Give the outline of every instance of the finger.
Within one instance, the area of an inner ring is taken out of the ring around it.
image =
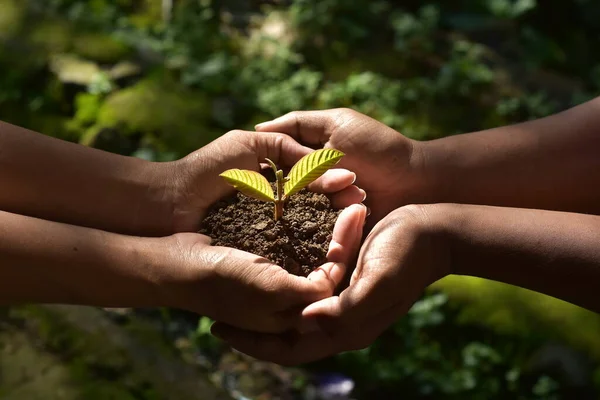
[[[317,268],[307,277],[296,276],[291,274],[286,278],[285,287],[281,304],[285,309],[298,306],[303,306],[333,295],[335,288],[335,283],[328,274],[327,270],[323,269]]]
[[[328,261],[347,264],[351,262],[356,250],[356,244],[360,239],[359,229],[364,223],[366,216],[366,207],[361,204],[355,204],[341,211],[333,230],[332,239],[328,250],[327,257]]]
[[[330,110],[306,111],[294,111],[271,121],[266,122],[256,125],[255,129],[262,132],[268,131],[285,133],[302,142],[311,145],[323,145],[328,141],[333,129],[340,121],[343,115],[342,109],[334,109]]]
[[[315,332],[304,335],[293,334],[285,335],[262,334],[243,330],[221,323],[215,323],[211,328],[211,333],[217,337],[227,342],[230,346],[243,353],[259,359],[289,366],[301,364],[323,358],[341,351],[338,341],[334,340],[323,332]]]
[[[345,273],[345,264],[352,260],[353,254],[357,249],[357,242],[359,243],[362,232],[362,226],[366,217],[366,207],[361,204],[354,204],[341,212],[335,224],[327,255],[328,263],[316,269],[307,277],[308,281],[315,283],[314,290],[319,290],[329,292],[334,290],[341,281]],[[306,285],[306,281],[299,277],[300,280],[295,283],[298,287]]]
[[[343,210],[336,222],[327,255],[328,262],[314,270],[308,277],[309,280],[314,281],[322,280],[324,285],[329,285],[329,288],[334,292],[344,279],[347,270],[346,266],[353,261],[353,259],[358,251],[362,234],[362,228],[366,215],[366,207],[361,204],[356,204]]]
[[[351,285],[337,297],[332,297],[309,305],[303,312],[303,317],[318,319],[324,330],[333,331],[339,326],[355,326],[362,321],[369,319],[372,315],[377,314],[390,307],[397,299],[411,297],[413,291],[421,288],[413,288],[405,284],[401,287],[397,287],[398,283],[394,276],[396,260],[401,249],[402,243],[396,243],[389,238],[390,231],[394,228],[392,220],[383,220],[368,237],[361,250]],[[401,296],[396,294],[400,291],[405,291]]]
[[[266,334],[239,329],[222,323],[215,323],[211,328],[212,333],[226,342],[238,351],[256,358],[284,365],[297,365],[318,360],[341,352],[365,348],[374,342],[381,333],[397,320],[398,316],[405,314],[410,308],[411,304],[397,304],[352,327],[342,327],[334,332],[327,332],[318,328],[306,330],[302,333],[272,334]]]
[[[340,345],[343,351],[360,349],[368,346],[374,342],[378,336],[398,319],[401,315],[406,315],[414,303],[410,301],[400,301],[392,303],[389,307],[378,313],[376,311],[365,320],[355,322],[353,326],[338,324],[334,326],[328,325],[326,321],[322,317],[303,312],[297,328],[302,334],[307,334],[322,331],[328,336],[345,343]],[[309,307],[329,308],[336,311],[330,311],[330,315],[340,309],[339,297],[335,296],[323,300]],[[347,331],[353,331],[358,333],[352,338],[348,339]]]
[[[335,168],[337,169],[331,169],[326,172],[320,177],[309,185],[308,188],[312,191],[319,193],[333,193],[338,192],[352,185],[356,180],[356,175],[355,173],[345,169]]]
[[[356,204],[361,203],[368,197],[365,191],[354,185],[352,185],[336,193],[328,195],[332,206],[335,209],[342,209],[350,206]]]
[[[212,242],[212,238],[206,235],[200,234],[198,234],[198,239],[202,244],[206,245],[210,245]]]
[[[266,259],[243,251],[217,246],[213,246],[203,256],[208,263],[215,263],[220,272],[221,278],[219,285],[220,289],[215,292],[217,300],[210,300],[214,305],[208,315],[212,318],[235,326],[239,328],[268,333],[279,333],[298,326],[302,309],[308,304],[330,296],[333,292],[333,284],[325,280],[320,280],[312,282],[305,278],[293,275]],[[234,289],[236,301],[230,301],[227,294],[229,289]]]
[[[246,145],[250,145],[255,152],[259,163],[264,163],[265,159],[268,158],[275,162],[280,167],[289,167],[294,165],[300,158],[313,151],[311,148],[302,145],[297,142],[291,137],[282,133],[266,132],[259,132],[243,131],[241,138],[247,141]]]
[[[360,223],[355,227],[354,242],[352,245],[355,250],[356,254],[358,254],[360,250],[362,241],[365,234],[365,227],[367,222],[367,218],[368,218],[370,214],[370,210],[366,205],[364,211],[364,216],[361,216]]]

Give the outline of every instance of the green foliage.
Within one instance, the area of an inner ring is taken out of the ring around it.
[[[321,73],[304,69],[302,69],[292,74],[287,80],[259,89],[257,95],[257,106],[273,117],[281,115],[294,110],[304,109],[314,102],[315,95],[320,84],[322,77]]]
[[[338,163],[345,153],[334,149],[320,149],[308,154],[299,160],[291,169],[286,179],[284,190],[284,196],[288,197],[296,193],[307,186],[322,175],[328,170]]]
[[[379,0],[291,0],[255,7],[256,2],[176,1],[169,15],[163,15],[161,0],[0,0],[0,119],[75,142],[149,160],[164,161],[183,156],[233,128],[251,129],[255,124],[297,109],[350,107],[367,114],[413,138],[424,140],[542,117],[597,95],[600,83],[600,1],[575,2],[522,0],[393,1]],[[445,293],[426,297],[368,350],[344,354],[311,368],[334,368],[355,378],[360,398],[499,398],[540,399],[565,398],[569,380],[560,374],[530,368],[530,362],[545,340],[563,341],[600,361],[599,320],[573,306],[515,288],[501,289],[492,284],[454,278],[438,284]],[[217,347],[207,334],[205,319],[196,339],[200,347]],[[600,388],[600,368],[595,363],[595,385]]]
[[[304,156],[292,167],[287,177],[283,177],[283,171],[278,169],[272,160],[266,159],[274,171],[276,179],[276,195],[273,191],[270,184],[263,175],[255,171],[235,169],[229,169],[220,174],[227,182],[246,195],[264,201],[273,201],[275,206],[274,219],[279,220],[282,216],[284,203],[290,196],[300,191],[322,175],[328,170],[339,162],[344,154],[336,149],[318,149]]]
[[[529,373],[522,357],[535,347],[537,338],[533,335],[525,340],[509,336],[491,336],[475,327],[457,325],[455,319],[458,309],[448,302],[447,296],[442,293],[432,293],[416,303],[405,318],[397,323],[392,331],[387,332],[369,348],[356,352],[345,353],[332,360],[319,363],[312,367],[318,370],[335,368],[343,370],[369,384],[359,387],[358,398],[373,398],[375,393],[400,393],[408,398],[487,399],[517,398],[522,399],[554,399],[558,391],[557,381],[549,375],[534,376]]]
[[[264,201],[275,201],[275,195],[267,179],[261,174],[255,171],[231,169],[220,174],[225,180],[239,191],[248,196]]]
[[[488,8],[492,15],[502,18],[516,18],[535,8],[537,4],[536,0],[492,0],[487,2]]]

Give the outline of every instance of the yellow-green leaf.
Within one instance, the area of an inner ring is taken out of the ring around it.
[[[230,169],[220,174],[226,181],[242,193],[248,196],[264,201],[275,201],[275,196],[270,184],[264,176],[257,172],[248,170]]]
[[[284,190],[286,196],[289,196],[299,191],[324,174],[326,171],[339,162],[344,155],[342,152],[334,149],[321,149],[313,152],[305,156],[296,163],[290,171],[288,175]]]

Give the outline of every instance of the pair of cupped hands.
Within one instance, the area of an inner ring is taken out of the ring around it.
[[[217,321],[212,328],[212,333],[243,353],[262,359],[287,365],[308,362],[342,352],[366,347],[394,321],[408,310],[426,286],[442,276],[437,260],[444,255],[420,235],[427,225],[427,216],[418,206],[410,205],[412,194],[419,186],[417,170],[420,160],[414,142],[375,120],[349,109],[295,112],[256,126],[256,132],[232,131],[180,161],[185,166],[179,176],[179,200],[174,209],[174,231],[192,232],[212,204],[233,190],[218,174],[230,168],[258,170],[267,157],[282,167],[290,167],[303,156],[317,148],[334,148],[346,153],[340,163],[310,185],[309,189],[327,194],[335,208],[343,209],[335,226],[327,256],[328,262],[305,277],[294,276],[262,257],[230,248],[210,246],[210,238],[192,233],[173,234],[176,248],[189,255],[190,265],[199,259],[208,269],[198,270],[190,268],[177,277],[177,299],[173,305],[201,313]],[[199,281],[189,274],[211,275],[203,287],[185,283]]]

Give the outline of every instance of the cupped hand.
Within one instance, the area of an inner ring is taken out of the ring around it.
[[[226,134],[186,157],[171,164],[170,175],[174,181],[172,193],[167,196],[173,197],[173,219],[171,229],[172,233],[197,231],[200,223],[211,205],[227,194],[235,190],[218,175],[226,170],[233,168],[245,169],[259,171],[266,158],[271,159],[281,168],[291,167],[302,157],[314,150],[300,144],[287,135],[279,133],[259,133],[235,130]],[[343,208],[349,205],[363,201],[366,195],[365,191],[352,184],[356,179],[355,173],[339,168],[330,170],[310,185],[309,189],[329,196],[335,208]]]
[[[254,357],[286,365],[294,365],[316,360],[345,351],[361,349],[367,347],[389,326],[397,319],[405,314],[419,297],[427,286],[446,274],[450,259],[446,240],[436,218],[432,218],[427,206],[405,206],[391,213],[377,224],[362,246],[357,265],[352,275],[349,286],[338,296],[332,296],[316,302],[303,309],[300,333],[280,335],[259,333],[236,328],[224,323],[213,324],[212,332],[238,350]],[[340,280],[341,274],[333,277]]]
[[[317,111],[298,111],[287,114],[274,120],[257,125],[256,130],[262,132],[281,132],[289,135],[304,145],[315,147],[335,148],[346,154],[338,166],[354,171],[357,175],[356,184],[367,192],[368,197],[365,203],[372,211],[368,226],[372,226],[391,211],[403,205],[415,203],[422,203],[426,194],[421,186],[422,182],[417,171],[420,167],[420,148],[418,143],[407,138],[391,128],[365,115],[350,109],[332,109]]]
[[[301,323],[301,310],[307,305],[332,295],[347,263],[351,261],[358,251],[366,212],[365,205],[355,204],[344,209],[336,222],[329,251],[327,255],[328,263],[314,271],[307,277],[301,277],[290,274],[285,270],[262,257],[231,248],[211,246],[208,236],[191,233],[179,233],[162,240],[166,254],[160,256],[159,271],[168,271],[161,281],[167,304],[173,307],[189,310],[238,328],[262,332],[279,333],[292,329],[298,329]]]

